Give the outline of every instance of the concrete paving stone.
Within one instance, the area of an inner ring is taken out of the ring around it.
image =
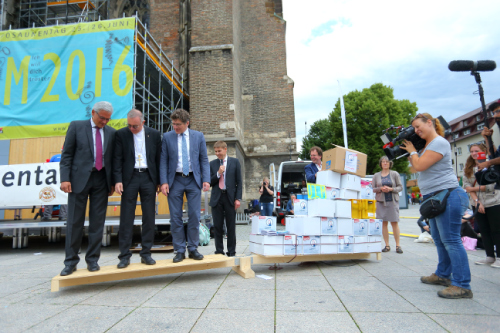
[[[437,264],[429,265],[412,265],[412,263],[410,261],[411,264],[404,266],[418,274],[416,275],[419,276],[428,276],[435,272],[437,267]]]
[[[22,304],[28,299],[34,296],[38,295],[38,293],[24,292],[18,292],[14,293],[2,294],[2,296],[0,296],[0,307],[9,306],[18,303],[22,303]]]
[[[8,333],[21,332],[65,310],[71,306],[67,305],[51,305],[49,304],[42,306],[34,304],[28,304],[16,303],[18,304],[3,306],[0,308],[1,328],[2,332]]]
[[[99,285],[101,286],[93,285],[83,285],[81,286],[74,286],[63,288],[61,288],[59,292],[52,292],[48,289],[38,293],[25,300],[25,304],[62,304],[73,305],[78,304],[89,298],[98,294],[111,286]]]
[[[120,321],[109,330],[110,333],[121,332],[129,333],[132,332],[136,333],[145,332],[170,332],[174,333],[179,332],[189,332],[192,327],[196,322],[202,311],[201,309],[190,309],[152,308],[142,307],[137,309]]]
[[[389,288],[376,277],[368,276],[346,276],[348,275],[340,277],[338,276],[328,276],[327,279],[335,291],[344,290],[389,290]]]
[[[447,331],[423,313],[377,313],[355,312],[350,312],[355,321],[363,333],[377,333],[400,332],[410,333],[437,332],[445,332]]]
[[[360,331],[351,317],[348,312],[308,312],[304,311],[300,312],[290,311],[276,311],[276,328],[275,332],[297,332],[301,333],[306,332],[340,332],[344,333],[355,332],[360,332]]]
[[[85,300],[80,304],[111,306],[139,306],[162,289],[157,287],[153,288],[145,288],[147,287],[135,288],[113,286]]]
[[[350,261],[332,261],[330,262],[320,263],[319,266],[320,269],[323,274],[328,277],[337,276],[372,276],[372,274],[366,270],[361,266],[357,263]]]
[[[168,285],[173,287],[188,288],[192,288],[194,283],[199,288],[218,288],[224,281],[229,272],[223,273],[214,274],[207,271],[195,272],[197,273],[191,272],[182,274],[181,276],[177,278]]]
[[[450,332],[459,333],[481,332],[484,333],[494,333],[499,331],[500,323],[500,317],[496,316],[489,316],[466,314],[455,315],[447,314],[429,314],[430,317]]]
[[[231,272],[220,287],[222,289],[230,288],[234,288],[239,289],[239,288],[260,290],[274,290],[276,278],[275,277],[275,273],[270,271],[263,272],[256,272],[256,275],[267,275],[273,278],[270,280],[266,280],[258,277],[247,279],[245,279],[235,272]]]
[[[500,295],[497,293],[492,293],[474,292],[474,301],[481,304],[498,313],[500,313]]]
[[[391,266],[380,266],[378,267],[374,265],[363,265],[363,268],[375,276],[390,276],[394,277],[407,276],[420,276],[420,274],[399,264]]]
[[[275,290],[258,290],[234,289],[226,288],[228,289],[219,290],[215,295],[207,308],[212,309],[246,310],[252,310],[256,309],[273,311],[275,307]]]
[[[482,278],[474,276],[472,276],[471,283],[471,289],[474,293],[479,292],[489,293],[496,294],[500,299],[500,285],[487,281]]]
[[[304,290],[302,291],[310,290],[332,290],[332,288],[324,276],[319,276],[315,275],[307,276],[281,275],[277,272],[276,283],[276,290]]]
[[[282,275],[307,276],[316,275],[322,275],[321,271],[320,271],[317,262],[305,262],[303,263],[290,263],[278,264],[283,269],[277,270],[277,274]]]
[[[28,329],[27,332],[45,332],[49,333],[54,332],[104,332],[110,328],[132,311],[133,311],[134,307],[99,306],[83,305],[76,305]],[[75,318],[82,318],[79,320],[75,320]]]
[[[414,277],[416,276],[408,277],[399,277],[383,276],[379,276],[379,280],[385,284],[391,289],[396,291],[400,291],[404,290],[409,291],[432,291],[436,292],[442,289],[442,286],[433,285],[425,284],[420,281],[420,277]]]
[[[337,296],[334,292],[325,290],[321,291],[285,290],[277,290],[276,295],[276,310],[287,311],[315,311],[322,312],[345,311],[344,307]]]
[[[14,279],[8,279],[2,282],[1,288],[2,292],[7,293],[14,293],[19,292],[24,290],[39,289],[36,287],[47,283],[47,278],[28,278],[30,277],[22,278],[19,277]]]
[[[420,312],[416,307],[402,297],[396,292],[384,290],[380,291],[369,290],[343,291],[337,291],[337,294],[348,311],[362,312]]]
[[[211,333],[215,332],[222,333],[245,332],[253,333],[256,332],[274,332],[274,311],[238,310],[227,310],[213,309],[209,308],[202,314],[191,331],[193,333]]]
[[[144,303],[142,307],[154,307],[177,308],[197,308],[204,309],[214,296],[218,289],[212,289],[194,288],[190,289],[184,288],[177,288],[167,287],[160,291]]]
[[[427,292],[423,291],[400,291],[399,294],[421,311],[428,314],[434,313],[459,314],[495,315],[499,314],[480,304],[472,299],[447,299],[439,297],[436,292],[430,291]]]

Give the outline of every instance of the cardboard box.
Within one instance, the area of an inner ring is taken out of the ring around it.
[[[339,246],[338,244],[338,253],[353,253],[353,248],[354,236],[340,235],[338,237]]]
[[[337,235],[337,219],[335,218],[326,217],[322,217],[320,218],[321,228],[321,235]]]
[[[368,242],[371,243],[381,243],[382,239],[382,236],[368,236]]]
[[[322,170],[331,170],[340,173],[347,173],[356,175],[361,177],[365,177],[366,175],[367,155],[363,153],[341,147],[337,147],[323,152],[322,163]]]
[[[363,185],[362,183],[361,188],[361,189],[358,193],[357,191],[358,196],[357,199],[369,199],[374,200],[375,198],[375,196],[372,188],[371,185]]]
[[[252,219],[252,229],[251,233],[254,234],[260,234],[262,229],[263,230],[272,231],[276,231],[276,217],[268,216],[253,216]]]
[[[329,217],[335,217],[335,201],[330,200],[326,199],[315,199],[313,200],[309,200],[308,203],[308,216]]]
[[[323,254],[337,254],[338,252],[338,237],[329,235],[325,236],[322,235],[320,238],[321,246],[320,253]]]
[[[369,221],[366,219],[353,219],[353,232],[354,236],[368,236]]]
[[[302,246],[301,241],[302,243],[302,238],[296,235],[285,235],[284,238],[284,255],[302,255],[303,253]]]
[[[276,255],[283,255],[283,251],[284,237],[283,235],[274,236],[260,235],[251,234],[249,238],[250,247],[250,251],[257,254],[269,256]]]
[[[311,200],[316,199],[326,199],[326,189],[325,185],[316,184],[312,183],[308,183],[307,186],[307,199]]]
[[[342,218],[337,218],[337,234],[339,235],[343,235],[352,236],[354,235],[353,230],[353,224],[352,219]]]
[[[340,188],[343,189],[350,190],[358,192],[361,190],[361,177],[355,175],[349,174],[342,174],[341,177]]]
[[[285,222],[286,220],[286,230],[293,234],[301,236],[304,235],[321,235],[321,221],[320,217],[296,216],[287,216]]]
[[[323,171],[319,171],[317,174],[316,180],[316,184],[318,184],[323,185],[327,187],[340,188],[341,178],[341,174],[337,172],[330,170],[325,170]]]
[[[367,253],[368,251],[368,237],[366,236],[360,237],[356,237],[355,235],[354,240],[353,253]]]
[[[341,198],[340,193],[340,189],[338,188],[329,187],[325,187],[326,197],[326,199],[333,200],[339,199]]]
[[[334,201],[335,205],[335,217],[342,218],[352,218],[351,203],[350,201],[342,200],[336,200]]]
[[[369,219],[369,228],[368,235],[373,236],[378,236],[382,235],[382,227],[383,221],[380,219]]]
[[[303,253],[304,255],[313,254],[320,254],[321,245],[320,244],[320,236],[302,236]]]
[[[294,211],[294,215],[303,215],[307,216],[308,214],[308,200],[302,199],[294,199],[293,202]]]
[[[370,253],[376,253],[381,252],[382,248],[381,243],[379,242],[375,243],[367,243],[367,252]]]
[[[358,195],[358,192],[353,190],[344,189],[340,189],[339,192],[339,198],[342,199],[357,199]]]

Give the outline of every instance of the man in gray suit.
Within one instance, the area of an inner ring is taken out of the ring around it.
[[[100,269],[97,262],[99,258],[108,198],[114,191],[112,176],[113,167],[112,162],[114,144],[115,130],[107,125],[111,117],[113,110],[111,103],[107,102],[97,102],[93,107],[91,120],[74,121],[70,123],[66,136],[60,164],[61,189],[68,194],[68,209],[65,250],[66,254],[64,263],[66,267],[61,271],[62,276],[70,275],[74,272],[80,259],[78,255],[82,240],[87,202],[90,198],[89,217],[89,242],[85,258],[88,270],[92,272]]]
[[[186,239],[182,218],[183,197],[186,193],[188,204],[188,214],[187,237],[189,258],[202,261],[203,257],[197,250],[199,243],[199,227],[201,204],[201,189],[208,192],[210,185],[210,172],[205,139],[202,133],[188,128],[189,124],[189,113],[182,109],[178,109],[172,113],[171,118],[174,131],[166,132],[163,137],[160,164],[160,173],[161,191],[168,199],[170,214],[171,229],[174,249],[177,253],[173,260],[175,264],[185,259]]]

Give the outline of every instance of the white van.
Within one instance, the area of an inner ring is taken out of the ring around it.
[[[304,187],[303,183],[306,179],[304,170],[305,166],[311,163],[311,161],[288,161],[281,163],[277,172],[276,172],[274,163],[270,163],[270,182],[274,187],[274,206],[273,213],[277,218],[277,223],[282,222],[286,212],[286,207],[291,193],[301,194]]]

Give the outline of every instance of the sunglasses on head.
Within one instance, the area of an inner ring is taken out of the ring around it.
[[[415,120],[420,118],[422,119],[429,120],[429,118],[424,115],[420,113],[418,114],[412,119],[411,123]]]

